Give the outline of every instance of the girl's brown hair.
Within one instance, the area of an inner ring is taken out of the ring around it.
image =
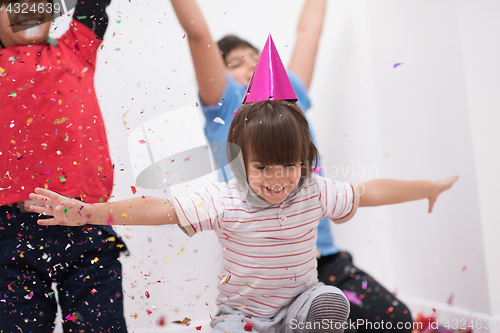
[[[246,166],[250,158],[264,165],[286,165],[301,162],[301,177],[307,177],[318,161],[318,151],[312,141],[307,120],[300,107],[294,103],[285,100],[277,101],[270,100],[242,105],[235,116],[230,127],[227,141],[236,145],[228,145],[227,153],[229,162],[235,160],[239,152],[235,146],[240,148]],[[240,179],[242,170],[232,170],[236,177]]]

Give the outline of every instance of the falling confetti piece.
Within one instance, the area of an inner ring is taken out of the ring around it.
[[[150,295],[148,291],[145,291],[145,295],[148,300],[150,297]]]
[[[197,207],[201,207],[206,204],[206,202],[202,202],[198,204],[197,203]]]
[[[132,193],[135,194],[136,194],[137,191],[135,186],[131,186]]]
[[[92,260],[91,259],[91,264],[93,264],[99,261],[99,259],[100,258],[96,257]]]
[[[464,265],[462,268],[462,271],[465,271],[467,268],[468,267]]]
[[[148,143],[144,140],[142,139],[138,141],[140,142],[138,143],[144,144]]]
[[[361,306],[362,302],[357,296],[355,292],[345,290],[343,291],[349,301],[354,304],[359,306],[360,304]]]
[[[166,322],[164,321],[166,321],[164,317],[161,317],[158,322],[158,325],[161,326],[165,326]]]
[[[127,217],[127,213],[123,213],[122,215],[125,219]]]
[[[92,295],[93,294],[97,293],[97,291],[94,287],[91,291]]]
[[[231,277],[231,275],[224,275],[222,278],[221,283],[220,281],[221,285],[226,285],[229,281]]]
[[[152,313],[152,311],[150,310],[146,310],[148,315],[151,315]]]
[[[403,64],[404,63],[397,63],[393,65],[393,68],[397,68],[399,66]]]
[[[55,120],[54,121],[53,125],[54,124],[60,124],[65,122],[68,118],[66,117],[61,117],[63,118],[59,118]]]
[[[220,124],[224,125],[225,123],[220,117],[216,117],[213,121]]]
[[[201,330],[202,328],[202,326],[198,326],[197,328],[196,326],[196,330]]]
[[[187,36],[184,34],[182,38],[183,39]]]
[[[246,331],[252,331],[253,324],[252,320],[251,322],[245,324],[244,329]]]
[[[190,325],[190,322],[192,320],[186,317],[182,320],[183,321],[179,320],[174,321],[171,323],[182,324],[188,326]]]
[[[12,91],[11,94],[12,97],[17,97],[17,93],[14,91]]]
[[[64,209],[64,213],[67,214],[68,213],[68,209]]]
[[[137,319],[138,315],[137,313],[134,313],[129,316],[135,319]]]
[[[324,168],[320,166],[315,168],[314,169],[314,173],[319,174],[320,174],[323,169]]]
[[[454,294],[452,293],[449,298],[447,302],[449,305],[453,305]]]

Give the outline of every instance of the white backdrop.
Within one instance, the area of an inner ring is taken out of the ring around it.
[[[500,37],[500,2],[493,0],[329,0],[325,24],[310,92],[313,104],[310,114],[326,172],[337,179],[357,182],[377,177],[405,179],[437,179],[460,173],[460,181],[439,199],[432,214],[427,214],[427,201],[385,207],[360,209],[352,222],[332,228],[337,244],[353,254],[357,265],[370,273],[406,302],[415,315],[420,311],[430,315],[434,308],[441,322],[454,318],[500,320],[500,301],[494,297],[500,295],[500,266],[496,257],[500,250],[497,238],[500,233],[499,219],[493,210],[499,200],[500,136],[498,131],[500,99]],[[99,51],[96,86],[107,128],[112,157],[116,166],[114,200],[134,197],[131,188],[135,183],[127,140],[130,133],[143,123],[167,112],[196,103],[197,90],[187,42],[168,1],[138,1],[114,0],[107,12],[111,18],[103,48]],[[202,325],[202,331],[208,331],[209,315],[215,313],[215,276],[220,262],[217,242],[213,234],[198,235],[190,239],[174,227],[119,227],[118,231],[128,244],[132,256],[122,258],[124,269],[125,312],[130,332],[151,332],[196,331],[193,326]],[[200,5],[216,40],[228,33],[239,34],[261,49],[270,31],[285,65],[289,61],[295,40],[295,29],[303,0],[298,0],[199,0]],[[170,196],[169,190],[145,190],[138,187],[136,195]],[[185,329],[170,322],[191,317],[193,324]],[[189,193],[194,184],[173,189],[178,194]],[[189,131],[179,131],[178,141],[188,140]],[[193,131],[202,131],[202,125],[193,120]]]

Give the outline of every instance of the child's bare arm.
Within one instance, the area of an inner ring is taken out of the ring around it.
[[[306,0],[299,21],[297,35],[297,39],[290,63],[288,68],[297,74],[308,88],[311,84],[315,63],[319,41],[323,26],[324,16],[326,8],[326,0]]]
[[[195,0],[171,0],[172,5],[179,21],[186,33],[188,40],[198,84],[200,98],[203,104],[208,105],[213,105],[218,103],[224,91],[226,76],[224,63],[217,44],[213,41],[207,24]]]
[[[37,188],[34,193],[29,194],[31,199],[36,201],[43,206],[30,206],[30,210],[41,214],[54,216],[50,219],[41,219],[37,222],[42,225],[56,225],[79,226],[87,224],[102,225],[149,225],[178,224],[179,220],[172,206],[168,200],[154,197],[136,198],[114,202],[90,204],[84,203],[77,200],[65,197],[49,190]]]
[[[361,194],[360,199],[359,206],[376,206],[392,204],[424,199],[429,199],[429,207],[428,211],[432,212],[434,204],[438,196],[443,192],[451,188],[454,183],[459,179],[458,175],[445,179],[434,181],[407,181],[387,179],[378,179],[359,184],[359,190]]]

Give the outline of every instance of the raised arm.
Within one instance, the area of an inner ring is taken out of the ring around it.
[[[88,27],[97,35],[99,39],[102,39],[104,35],[107,28],[108,22],[108,17],[106,13],[106,7],[110,4],[111,0],[78,0],[78,1],[75,7],[75,12],[73,18],[79,21]]]
[[[299,21],[297,35],[297,39],[290,63],[288,68],[294,72],[299,76],[309,90],[312,79],[320,36],[322,31],[327,0],[306,0]]]
[[[199,89],[200,100],[206,105],[213,105],[218,103],[224,91],[226,76],[224,63],[217,44],[213,41],[207,24],[195,0],[171,0],[172,5],[179,21],[186,33],[188,40]]]
[[[91,204],[84,203],[77,200],[65,197],[49,190],[37,188],[34,193],[30,193],[30,199],[38,202],[40,206],[33,205],[29,207],[30,210],[41,214],[54,216],[50,219],[41,219],[37,222],[42,225],[56,225],[79,226],[87,224],[100,225],[150,225],[179,224],[179,220],[172,206],[168,200],[154,197],[136,198],[114,202]]]
[[[387,179],[376,179],[360,184],[359,189],[361,195],[359,205],[360,207],[367,206],[376,206],[400,203],[428,198],[429,200],[429,207],[428,211],[432,212],[434,204],[438,196],[443,192],[451,188],[454,183],[459,179],[458,175],[445,179],[434,181],[407,181]]]

